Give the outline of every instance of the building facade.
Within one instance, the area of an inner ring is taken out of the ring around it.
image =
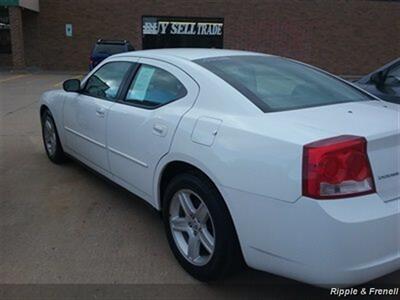
[[[98,39],[118,39],[129,40],[136,49],[163,47],[219,47],[257,51],[289,57],[316,65],[337,74],[356,75],[364,74],[393,59],[400,56],[400,1],[344,0],[143,0],[41,0],[34,1],[28,5],[26,0],[0,0],[0,20],[6,23],[8,18],[11,45],[7,45],[7,24],[4,25],[0,56],[0,66],[14,66],[14,68],[33,67],[48,70],[87,70],[91,49]]]

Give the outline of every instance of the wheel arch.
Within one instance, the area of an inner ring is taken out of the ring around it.
[[[175,176],[184,172],[189,172],[191,171],[198,172],[204,176],[205,176],[212,182],[211,178],[201,169],[193,164],[182,160],[174,160],[167,163],[163,168],[161,172],[159,177],[157,189],[158,195],[156,201],[158,209],[161,209],[163,204],[163,199],[165,190],[168,184]]]
[[[43,116],[43,115],[45,111],[49,111],[51,113],[50,109],[46,104],[42,104],[40,107],[40,117],[42,120]]]
[[[217,180],[212,174],[209,170],[202,166],[201,163],[193,162],[193,161],[181,158],[176,158],[164,162],[161,167],[157,177],[155,191],[155,208],[161,210],[162,207],[163,193],[169,182],[173,177],[183,172],[187,171],[191,171],[198,172],[210,181],[223,198],[223,194],[219,188]]]
[[[205,177],[215,188],[221,196],[225,206],[229,215],[230,220],[233,226],[234,233],[239,246],[239,252],[242,266],[244,263],[244,259],[241,245],[241,241],[238,235],[235,222],[227,202],[224,195],[218,185],[217,179],[213,176],[211,172],[204,167],[198,166],[202,164],[198,163],[189,162],[188,160],[177,159],[175,160],[171,160],[165,163],[161,169],[159,173],[156,190],[157,191],[156,202],[156,209],[162,210],[163,193],[167,186],[169,181],[175,176],[180,173],[187,171],[194,171],[199,173]]]
[[[62,91],[56,90],[51,90],[53,91],[48,91],[42,94],[39,101],[39,109],[38,113],[41,121],[44,111],[49,111],[55,123],[61,143],[64,145],[65,143],[64,133],[63,126],[64,122],[63,115],[63,111],[65,96]]]

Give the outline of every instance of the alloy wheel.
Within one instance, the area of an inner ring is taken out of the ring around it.
[[[215,230],[212,218],[206,205],[199,195],[188,189],[184,189],[176,192],[171,201],[169,222],[172,235],[176,245],[182,255],[191,263],[197,266],[203,266],[209,262],[213,255],[215,247]]]
[[[57,143],[56,134],[54,126],[51,121],[47,118],[44,125],[44,135],[45,145],[48,152],[50,156],[54,155],[54,154],[56,151]]]

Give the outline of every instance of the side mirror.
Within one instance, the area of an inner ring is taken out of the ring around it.
[[[384,77],[382,72],[378,72],[374,74],[370,77],[370,81],[376,85],[377,86],[378,86],[382,85],[384,81]]]
[[[81,89],[81,83],[79,79],[70,79],[63,82],[63,89],[67,92],[79,92]]]

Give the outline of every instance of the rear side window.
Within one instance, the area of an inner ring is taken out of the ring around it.
[[[127,72],[132,65],[132,63],[126,62],[112,62],[106,64],[99,69],[88,79],[83,90],[83,93],[89,96],[100,98],[108,100],[115,100],[118,94],[119,89],[122,82]]]
[[[347,84],[329,75],[310,67],[288,60],[276,57],[264,56],[231,56],[227,57],[223,57],[203,59],[195,61],[226,81],[248,98],[264,112],[280,111],[354,101],[371,100],[372,98]]]
[[[95,54],[104,54],[111,55],[124,52],[127,51],[127,46],[124,44],[96,44],[94,51]]]
[[[148,108],[154,108],[168,103],[183,97],[188,93],[182,83],[174,76],[170,73],[162,69],[148,65],[141,65],[129,88],[125,101],[129,103]]]

